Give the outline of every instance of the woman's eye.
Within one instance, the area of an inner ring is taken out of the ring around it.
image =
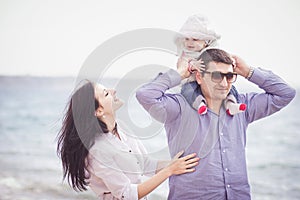
[[[108,96],[109,93],[105,90],[104,89],[105,94],[104,92],[105,97]]]

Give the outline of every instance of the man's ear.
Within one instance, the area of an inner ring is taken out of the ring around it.
[[[196,80],[199,85],[202,83],[202,76],[201,72],[197,71],[196,74]]]

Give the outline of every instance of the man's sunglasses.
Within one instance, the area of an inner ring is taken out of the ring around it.
[[[218,71],[211,72],[205,71],[202,72],[205,73],[211,74],[211,80],[216,83],[221,83],[225,76],[227,81],[227,82],[232,83],[236,81],[237,77],[237,73],[233,73],[231,72],[227,73],[223,73]]]

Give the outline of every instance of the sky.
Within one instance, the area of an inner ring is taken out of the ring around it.
[[[253,0],[249,1],[235,0],[218,1],[214,0],[188,0],[182,1],[160,0],[143,1],[139,0],[115,1],[87,0],[83,1],[73,0],[0,0],[0,75],[63,76],[77,76],[83,64],[88,57],[97,47],[116,35],[136,29],[145,28],[159,28],[178,31],[189,15],[201,13],[207,17],[217,32],[221,35],[220,46],[241,57],[250,65],[269,69],[279,74],[292,85],[300,86],[300,80],[299,76],[300,68],[298,59],[300,43],[300,2],[296,0]],[[131,60],[132,65],[141,65],[141,61],[135,63]],[[128,68],[122,67],[117,69],[121,72]],[[131,55],[136,61],[140,56]],[[156,63],[160,64],[161,60],[157,59]]]

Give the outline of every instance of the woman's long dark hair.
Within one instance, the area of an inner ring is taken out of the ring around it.
[[[80,191],[87,190],[86,186],[88,185],[87,179],[88,179],[86,156],[88,156],[89,150],[94,144],[96,136],[102,133],[106,133],[108,132],[106,124],[100,120],[95,115],[95,110],[100,106],[99,102],[95,99],[94,83],[88,82],[75,91],[67,105],[67,109],[63,119],[62,127],[58,134],[57,155],[61,158],[63,170],[63,179],[67,178],[70,185],[76,191]]]

